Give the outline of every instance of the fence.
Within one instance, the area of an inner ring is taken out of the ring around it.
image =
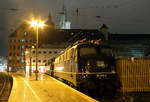
[[[129,58],[125,59],[118,59],[116,62],[118,71],[122,84],[122,91],[125,92],[143,92],[150,91],[150,59],[139,58],[133,59],[135,58],[128,59]]]

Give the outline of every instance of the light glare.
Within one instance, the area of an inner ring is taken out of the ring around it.
[[[44,22],[39,22],[38,25],[39,27],[43,27],[44,26]]]
[[[33,20],[31,22],[31,26],[34,27],[38,26],[37,25],[37,21]]]

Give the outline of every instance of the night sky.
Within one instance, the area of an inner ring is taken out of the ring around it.
[[[72,28],[92,29],[96,29],[103,23],[107,24],[110,29],[111,34],[112,33],[133,34],[150,34],[150,12],[149,14],[150,6],[150,0],[65,0],[65,2],[67,9],[68,19],[72,24]],[[59,16],[60,18],[59,12],[61,11],[62,5],[62,0],[0,0],[0,46],[1,50],[0,51],[0,55],[7,55],[7,40],[8,34],[9,36],[12,31],[12,30],[16,28],[24,21],[30,19],[31,15],[38,16],[40,15],[43,19],[47,19],[47,18],[49,11],[52,11],[53,20],[54,20],[56,28],[58,28],[59,20]],[[77,8],[79,8],[79,16],[77,16],[76,9]],[[95,16],[99,16],[98,18]]]

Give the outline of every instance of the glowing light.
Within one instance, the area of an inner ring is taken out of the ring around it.
[[[44,22],[40,22],[38,23],[39,27],[44,27]]]
[[[63,67],[56,67],[56,70],[61,71],[65,68]]]
[[[43,26],[44,28],[44,24],[45,25],[43,21],[39,21],[33,20],[30,22],[30,25],[33,27],[37,27],[37,26],[42,28]]]
[[[25,51],[26,54],[30,53],[28,52],[30,51]]]
[[[37,21],[33,20],[30,22],[30,23],[32,27],[36,27],[37,25]]]
[[[28,66],[26,66],[26,72],[29,72],[30,67]]]
[[[45,72],[45,67],[44,66],[40,66],[40,72],[43,72],[41,73]]]

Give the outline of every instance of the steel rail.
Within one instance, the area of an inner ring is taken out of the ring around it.
[[[1,90],[0,91],[0,97],[1,97],[6,86],[7,80],[6,81],[6,77],[3,73],[2,77],[3,75],[4,82]]]

